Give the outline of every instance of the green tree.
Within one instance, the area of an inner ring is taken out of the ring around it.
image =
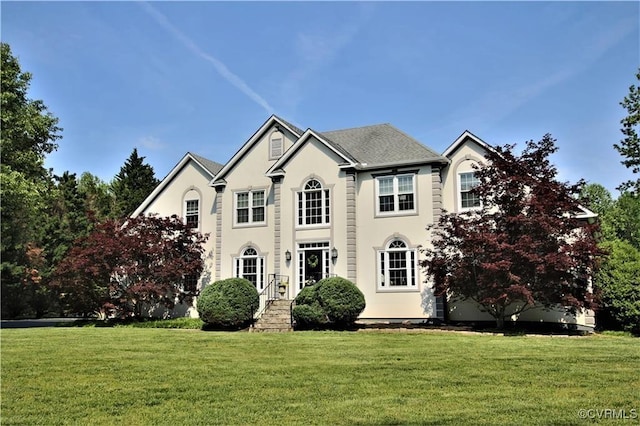
[[[605,242],[601,245],[608,253],[595,277],[595,282],[601,305],[598,315],[598,326],[604,328],[624,329],[640,335],[640,251],[626,241],[614,240]]]
[[[638,126],[640,123],[640,86],[631,85],[629,89],[629,93],[620,104],[627,110],[627,116],[621,121],[622,127],[621,131],[625,137],[621,140],[619,144],[614,144],[614,146],[623,157],[627,158],[621,162],[627,167],[631,169],[634,174],[640,173],[640,138],[637,132]],[[623,190],[630,190],[637,193],[640,191],[640,177],[635,180],[630,180],[621,184],[619,189]],[[640,69],[635,78],[640,82]]]
[[[42,246],[43,230],[42,224],[46,222],[47,203],[52,184],[50,174],[44,167],[45,156],[57,148],[56,142],[61,136],[57,118],[52,115],[42,101],[28,98],[28,91],[32,77],[30,73],[21,71],[18,59],[14,57],[8,44],[1,42],[0,125],[0,148],[2,153],[0,198],[2,199],[0,224],[2,233],[1,252],[2,317],[10,317],[27,313],[31,302],[28,297],[33,287],[40,284],[41,278],[40,272],[43,266]]]
[[[115,197],[114,217],[119,218],[125,218],[132,214],[135,210],[153,190],[159,182],[155,177],[153,169],[150,165],[144,163],[145,157],[140,157],[135,147],[133,152],[123,165],[111,184],[111,188]]]
[[[96,176],[88,172],[84,172],[81,176],[78,182],[78,191],[84,200],[84,209],[92,214],[97,221],[103,221],[112,216],[114,208],[115,202],[114,196],[109,185]]]
[[[640,250],[640,194],[628,192],[623,192],[615,202],[611,210],[607,216],[613,230],[616,238],[626,241],[636,248]]]

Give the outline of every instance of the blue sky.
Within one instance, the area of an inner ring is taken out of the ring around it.
[[[57,151],[47,157],[47,165],[60,175],[66,169],[79,175],[86,170],[109,182],[136,146],[162,179],[188,150],[224,164],[273,112],[304,129],[333,130],[389,122],[440,153],[466,129],[493,145],[539,140],[548,132],[558,140],[559,152],[552,159],[560,171],[560,179],[573,182],[581,178],[604,185],[616,195],[615,187],[632,176],[612,146],[622,138],[619,121],[626,115],[619,103],[628,91],[640,63],[640,2],[99,2],[1,2],[1,39],[10,44],[23,69],[33,74],[30,97],[43,100],[65,129]]]

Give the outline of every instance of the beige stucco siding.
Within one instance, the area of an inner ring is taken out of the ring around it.
[[[442,170],[443,200],[443,207],[446,211],[451,212],[458,211],[459,194],[458,191],[458,173],[465,172],[469,172],[473,171],[472,165],[485,161],[485,153],[484,149],[474,142],[468,141],[456,150],[450,158],[450,164]]]
[[[358,249],[357,266],[358,286],[364,293],[367,305],[360,319],[421,319],[435,317],[435,300],[430,289],[425,283],[426,277],[416,261],[415,270],[417,285],[415,289],[380,290],[378,283],[378,250],[382,250],[390,239],[399,238],[406,242],[411,249],[429,243],[429,233],[425,228],[433,222],[433,201],[431,167],[426,165],[419,168],[415,176],[416,213],[393,216],[381,216],[376,214],[377,203],[375,175],[386,171],[364,172],[358,173],[357,200],[357,217]],[[421,258],[418,250],[417,261]]]
[[[346,173],[339,169],[339,164],[343,161],[338,155],[316,139],[312,137],[299,148],[284,167],[285,175],[282,181],[282,203],[281,236],[282,251],[291,251],[293,259],[287,263],[283,255],[280,267],[281,273],[290,277],[290,281],[293,287],[291,296],[295,295],[300,287],[298,275],[298,261],[297,250],[300,244],[319,242],[329,242],[329,249],[335,247],[338,252],[338,258],[330,263],[330,273],[345,277],[347,273],[346,214]],[[323,190],[329,189],[330,215],[330,223],[313,226],[299,226],[298,221],[298,194],[310,179],[315,179],[321,183]]]

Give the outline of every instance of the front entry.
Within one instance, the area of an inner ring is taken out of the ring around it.
[[[304,274],[305,278],[305,282],[317,282],[323,278],[323,270],[322,266],[323,250],[304,250],[304,256],[305,270]]]
[[[297,279],[296,294],[307,285],[312,284],[326,277],[330,276],[330,263],[329,242],[319,242],[315,243],[298,243]]]

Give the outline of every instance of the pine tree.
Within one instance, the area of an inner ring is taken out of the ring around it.
[[[145,157],[140,157],[135,147],[132,153],[120,170],[114,179],[111,185],[112,190],[115,197],[115,203],[113,216],[116,218],[125,218],[131,215],[135,210],[153,190],[159,182],[155,177],[153,169],[150,165],[144,163]]]
[[[627,157],[622,162],[626,167],[631,169],[634,174],[640,173],[640,138],[636,130],[640,124],[640,86],[631,85],[629,89],[629,93],[620,104],[627,110],[628,115],[620,122],[623,126],[621,131],[626,137],[617,144],[613,145],[623,157]],[[630,180],[620,185],[619,189],[622,191],[629,190],[640,196],[640,178],[634,180]],[[636,75],[637,80],[640,81],[640,70]]]

